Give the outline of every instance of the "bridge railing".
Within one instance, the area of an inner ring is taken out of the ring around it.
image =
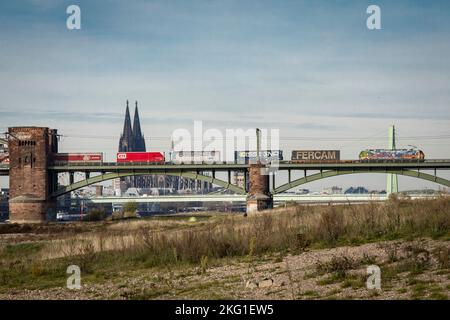
[[[119,162],[121,163],[115,162],[69,162],[71,163],[65,162],[66,163],[60,162],[56,162],[51,165],[56,166],[68,166],[66,165],[75,166],[95,166],[99,165],[108,166],[118,166],[116,167],[135,165],[192,165],[199,164],[204,165],[213,164],[218,165],[225,164],[223,165],[230,164],[240,164],[235,162],[222,162],[216,161],[214,162],[196,162],[184,163],[162,162]]]
[[[54,162],[52,166],[88,166],[92,165],[93,166],[101,165],[106,166],[118,166],[116,167],[135,165],[197,165],[195,164],[204,165],[220,165],[247,164],[242,162],[232,161],[217,161],[213,162],[182,162],[178,163],[170,162],[69,162]],[[390,163],[403,163],[407,164],[416,163],[435,163],[450,162],[450,159],[438,159],[420,160],[398,159],[388,160],[384,159],[376,160],[361,160],[355,159],[357,160],[282,160],[277,163],[284,164],[351,164]],[[0,168],[5,165],[0,164]],[[5,167],[9,167],[7,164]]]
[[[428,159],[424,161],[427,163],[435,163],[450,162],[450,159]]]

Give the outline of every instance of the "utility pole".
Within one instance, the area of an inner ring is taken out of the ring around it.
[[[260,141],[261,143],[260,138],[260,130],[258,127],[256,130],[257,147],[257,162],[259,165],[260,161]]]
[[[395,174],[388,174],[387,179],[387,194],[388,196],[393,193],[398,193],[398,176]],[[393,125],[389,127],[389,134],[388,149],[391,150],[395,150],[396,148],[395,126]]]

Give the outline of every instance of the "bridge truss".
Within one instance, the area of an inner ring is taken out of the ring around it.
[[[228,189],[237,194],[247,194],[245,189],[231,182],[232,172],[248,172],[248,164],[225,163],[211,164],[130,164],[105,163],[97,165],[52,165],[48,168],[55,180],[58,173],[69,173],[70,179],[69,185],[60,187],[52,192],[52,197],[57,197],[69,192],[100,182],[122,177],[142,175],[164,175],[177,176],[204,181]],[[307,183],[327,178],[344,175],[365,173],[394,174],[416,178],[440,184],[450,188],[450,180],[438,176],[438,170],[450,170],[450,160],[428,160],[424,162],[366,162],[309,163],[300,163],[280,162],[277,169],[280,172],[287,172],[289,182],[276,186],[276,175],[271,175],[273,194],[278,194]],[[85,179],[75,182],[73,177],[76,172],[85,173]],[[9,167],[4,165],[0,167],[0,175],[9,175]],[[292,179],[292,172],[303,171],[304,175],[300,178]],[[216,172],[226,172],[228,178],[224,180],[216,177]],[[247,180],[247,174],[244,174],[244,187]]]

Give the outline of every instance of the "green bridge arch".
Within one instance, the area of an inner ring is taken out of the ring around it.
[[[57,197],[75,190],[97,183],[113,179],[131,176],[150,175],[163,175],[176,176],[188,178],[208,182],[213,184],[230,190],[238,194],[246,194],[246,191],[242,188],[222,180],[213,177],[200,174],[196,172],[188,171],[177,172],[155,171],[150,172],[116,172],[101,174],[60,188],[52,193],[50,197]]]
[[[275,194],[284,192],[292,188],[311,182],[331,177],[350,174],[367,173],[373,173],[394,174],[417,178],[428,181],[437,183],[445,186],[450,188],[450,180],[417,171],[409,170],[375,170],[360,170],[356,171],[352,170],[334,170],[326,171],[314,174],[300,178],[275,188],[272,193]]]

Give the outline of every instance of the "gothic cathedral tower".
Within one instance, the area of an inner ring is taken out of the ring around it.
[[[144,135],[142,133],[139,116],[138,109],[138,105],[137,100],[135,104],[135,109],[133,127],[131,123],[131,118],[129,110],[129,104],[128,99],[126,103],[126,108],[124,124],[123,131],[120,138],[119,143],[118,152],[146,152],[146,147]],[[141,188],[149,187],[149,179],[145,177],[135,176],[137,177],[129,177],[122,179],[121,178],[122,182],[125,182],[126,188],[132,187]]]

